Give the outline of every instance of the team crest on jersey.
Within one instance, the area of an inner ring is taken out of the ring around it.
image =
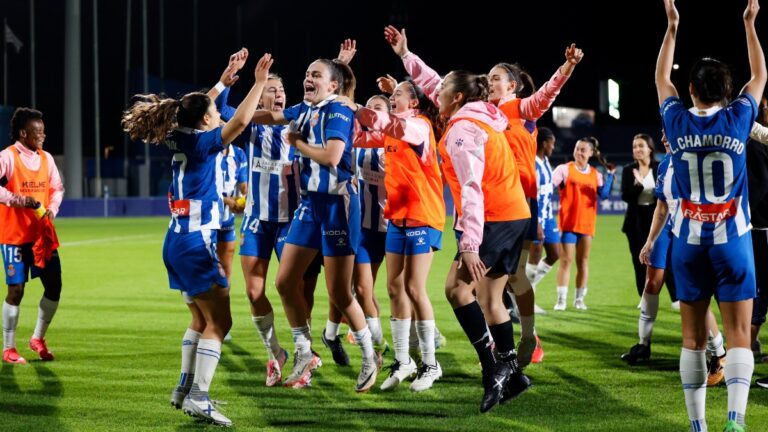
[[[339,237],[337,240],[337,246],[346,246],[346,241],[345,237]]]
[[[310,125],[311,127],[315,127],[318,124],[319,120],[319,111],[315,111],[312,115],[311,119],[310,120]]]
[[[420,246],[425,244],[425,242],[424,237],[419,237],[417,240],[417,245],[421,245]]]
[[[16,271],[14,265],[12,264],[8,264],[7,269],[7,274],[9,277],[13,277],[16,275]]]

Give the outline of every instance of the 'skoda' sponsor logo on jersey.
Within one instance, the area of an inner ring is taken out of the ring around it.
[[[344,230],[323,230],[323,235],[326,236],[346,236],[347,232]]]
[[[427,235],[427,231],[425,230],[417,230],[413,231],[410,231],[406,232],[406,236],[409,237],[413,237],[423,235]]]

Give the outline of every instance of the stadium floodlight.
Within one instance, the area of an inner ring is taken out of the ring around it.
[[[608,114],[615,119],[619,119],[620,117],[619,103],[620,99],[620,91],[619,84],[615,81],[609,78],[608,83]]]

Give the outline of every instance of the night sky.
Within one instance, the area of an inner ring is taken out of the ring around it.
[[[443,2],[393,1],[335,3],[331,2],[198,0],[197,65],[193,53],[193,0],[165,0],[164,44],[160,46],[160,0],[148,0],[149,74],[159,77],[161,49],[165,56],[164,78],[203,88],[215,84],[230,54],[245,45],[252,55],[234,92],[246,90],[252,83],[254,62],[262,52],[272,52],[276,60],[273,70],[284,76],[289,104],[298,103],[303,75],[308,63],[318,57],[335,57],[340,42],[349,36],[358,40],[358,55],[351,64],[358,78],[358,99],[362,101],[376,92],[375,77],[388,72],[399,79],[405,74],[400,61],[383,40],[382,29],[388,23],[407,28],[410,48],[441,74],[457,68],[486,73],[497,61],[518,62],[529,71],[540,86],[564,60],[564,48],[572,41],[585,51],[585,57],[555,103],[598,110],[600,80],[612,78],[621,84],[621,121],[598,115],[597,128],[621,127],[657,130],[659,121],[653,76],[656,57],[666,24],[662,0],[612,1],[471,2],[466,7],[445,7]],[[736,87],[740,89],[749,74],[742,17],[746,1],[678,0],[681,20],[676,57],[681,67],[675,74],[679,89],[685,90],[687,71],[695,58],[705,55],[717,57],[733,66]],[[56,155],[63,150],[64,0],[36,0],[37,106],[45,115],[47,134],[46,149]],[[101,143],[117,147],[113,157],[122,157],[123,136],[118,124],[126,93],[124,87],[126,12],[127,0],[99,1],[99,43],[101,95]],[[22,106],[30,104],[29,0],[0,0],[0,12],[25,45],[18,55],[9,45],[9,105]],[[84,156],[93,157],[93,69],[92,0],[81,0],[83,135]],[[141,0],[133,0],[131,67],[141,71]],[[764,45],[768,45],[768,6],[764,6],[756,24]],[[539,124],[552,123],[549,114]]]

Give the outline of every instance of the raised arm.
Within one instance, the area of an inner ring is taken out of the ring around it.
[[[338,54],[337,59],[343,63],[348,65],[354,57],[356,53],[356,40],[352,39],[345,39],[340,45],[340,49]]]
[[[251,89],[238,107],[232,118],[225,124],[222,130],[222,141],[225,145],[228,144],[238,136],[249,123],[253,117],[259,102],[263,90],[267,82],[269,70],[273,62],[270,54],[264,54],[257,64],[254,72],[255,78],[255,82]]]
[[[222,73],[218,82],[214,87],[209,90],[207,94],[212,100],[216,100],[225,88],[231,87],[240,78],[237,74],[243,67],[248,57],[248,49],[243,48],[230,56],[228,64]]]
[[[422,90],[433,103],[438,107],[437,91],[442,80],[437,72],[432,69],[428,66],[417,56],[409,51],[407,45],[407,39],[405,29],[399,31],[394,27],[390,25],[384,29],[384,35],[386,40],[390,45],[395,53],[402,59],[405,69],[412,79]]]
[[[742,93],[749,93],[757,102],[762,98],[768,76],[768,72],[766,69],[765,57],[755,29],[755,22],[759,7],[758,0],[749,0],[748,4],[743,16],[747,39],[748,54],[751,72],[751,77],[742,90]]]
[[[674,60],[675,42],[679,21],[679,15],[673,0],[664,0],[665,9],[668,21],[667,29],[663,40],[656,64],[655,79],[657,90],[658,99],[660,106],[668,97],[677,97],[678,94],[671,80],[671,73]]]
[[[520,107],[521,116],[525,119],[534,121],[539,119],[551,106],[562,88],[572,73],[575,67],[583,58],[584,54],[582,50],[577,48],[575,44],[571,44],[565,51],[565,62],[545,84],[532,95],[521,100]]]

